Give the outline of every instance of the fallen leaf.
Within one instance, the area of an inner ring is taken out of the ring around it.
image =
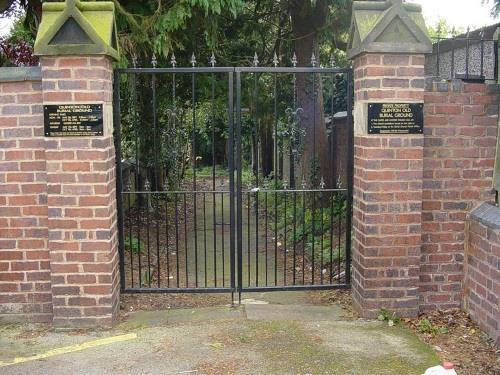
[[[212,348],[217,349],[222,349],[224,346],[224,344],[219,342],[214,342],[216,343],[211,343],[208,345]]]

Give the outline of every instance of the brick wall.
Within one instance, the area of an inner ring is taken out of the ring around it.
[[[468,236],[465,267],[464,306],[471,316],[495,341],[496,345],[500,347],[500,247],[500,208],[485,203],[471,213],[468,225]]]
[[[115,166],[115,154],[112,132],[112,64],[108,57],[61,57],[55,58],[43,57],[42,61],[43,104],[59,103],[103,103],[105,129],[103,137],[46,138],[49,246],[51,257],[51,275],[53,302],[54,325],[77,325],[81,326],[110,325],[118,310],[118,294],[119,290]]]
[[[418,276],[421,236],[421,220],[423,135],[366,135],[367,102],[423,102],[423,85],[424,59],[422,55],[392,55],[366,54],[356,58],[354,63],[355,91],[355,153],[353,223],[353,296],[355,308],[365,317],[374,317],[378,315],[380,308],[384,307],[405,316],[415,316],[418,312]]]
[[[0,82],[0,320],[24,320],[36,322],[50,322],[52,318],[52,301],[48,244],[46,161],[43,132],[43,119],[41,101],[42,94],[40,78],[29,77],[39,75],[39,69],[35,68],[18,69],[18,78]]]
[[[425,131],[422,230],[422,248],[420,272],[420,303],[423,310],[439,308],[459,307],[462,299],[462,284],[464,273],[465,224],[467,213],[480,202],[495,200],[492,191],[492,179],[498,123],[498,96],[489,90],[488,85],[455,81],[434,81],[430,80],[427,85],[425,96]]]
[[[52,58],[41,58],[41,68],[0,70],[0,293],[0,315],[1,319],[51,322],[57,326],[82,326],[111,325],[118,312],[119,292],[115,166],[115,155],[112,126],[112,63],[108,57],[70,57]],[[103,103],[104,123],[104,137],[45,137],[43,129],[43,104]]]

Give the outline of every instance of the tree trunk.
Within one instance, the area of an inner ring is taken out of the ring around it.
[[[269,177],[269,176],[273,170],[274,141],[273,138],[273,119],[269,114],[261,119],[260,134],[260,156],[261,172],[263,177]]]
[[[332,188],[334,185],[331,159],[329,153],[328,142],[323,107],[323,92],[320,74],[305,73],[307,74],[297,74],[297,104],[303,111],[300,117],[300,125],[305,131],[305,136],[303,140],[303,151],[299,161],[299,172],[297,177],[306,181],[310,187],[318,188],[323,178],[326,188]],[[319,52],[317,32],[325,23],[325,18],[328,8],[325,0],[317,0],[314,8],[309,0],[293,0],[291,4],[291,15],[295,52],[297,56],[299,66],[311,66],[311,58],[313,51],[317,61],[319,67]]]

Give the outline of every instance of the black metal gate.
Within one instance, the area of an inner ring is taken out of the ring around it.
[[[215,58],[211,59],[211,67],[197,67],[193,58],[191,68],[178,68],[174,57],[170,68],[124,68],[115,70],[114,107],[121,287],[123,292],[237,292],[269,290],[324,289],[348,287],[350,283],[350,261],[353,149],[352,102],[352,69],[316,67],[314,58],[311,67],[297,67],[295,59],[290,67],[261,67],[237,68],[215,67]]]

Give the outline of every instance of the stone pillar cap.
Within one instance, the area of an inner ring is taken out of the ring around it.
[[[113,2],[103,1],[82,2],[78,0],[67,0],[63,3],[44,2],[42,6],[42,20],[37,35],[34,48],[35,55],[42,56],[85,55],[106,55],[118,60],[119,52],[115,19],[115,7]]]
[[[350,59],[363,53],[432,53],[432,43],[429,37],[423,16],[421,6],[417,4],[407,3],[402,0],[387,0],[383,1],[357,1],[353,2],[353,8],[347,54]]]

